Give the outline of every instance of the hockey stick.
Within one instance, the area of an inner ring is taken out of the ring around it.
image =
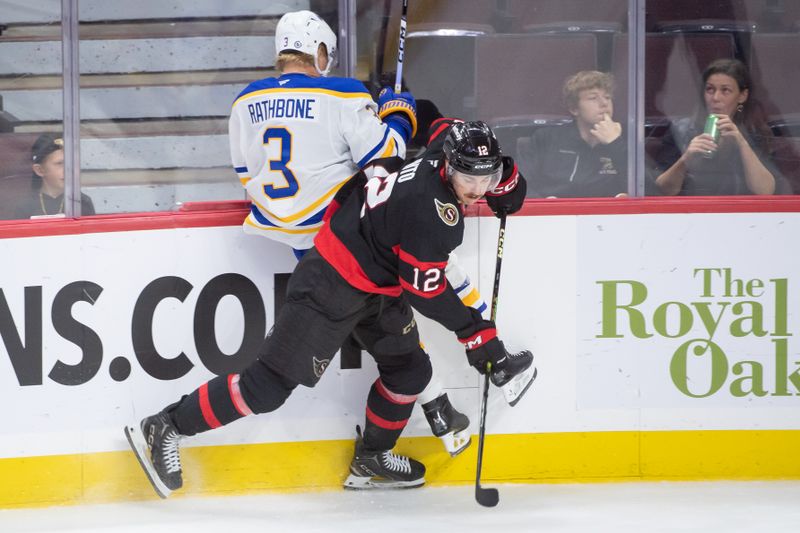
[[[480,414],[477,466],[475,489],[475,497],[477,502],[484,507],[495,507],[499,501],[499,493],[497,489],[481,487],[480,482],[485,435],[486,419],[491,363],[487,363],[486,372],[484,378]],[[504,236],[506,224],[506,214],[502,213],[500,218],[495,273],[491,306],[491,321],[496,319],[501,267],[502,263],[504,242]]]
[[[408,5],[408,0],[403,0],[399,34],[398,53],[396,75],[394,90],[396,94],[402,91],[402,72],[404,56],[404,46],[406,34]]]

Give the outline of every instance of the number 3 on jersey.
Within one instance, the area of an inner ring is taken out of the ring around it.
[[[263,186],[263,191],[266,196],[272,199],[278,199],[291,197],[298,193],[299,187],[298,181],[287,165],[291,159],[292,141],[292,135],[284,128],[269,128],[264,132],[263,141],[265,147],[271,143],[277,144],[280,151],[280,155],[279,159],[270,159],[268,162],[268,170],[271,172],[279,172],[286,183],[285,185],[277,186],[273,184],[267,184]]]

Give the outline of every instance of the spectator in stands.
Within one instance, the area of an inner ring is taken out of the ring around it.
[[[65,183],[64,170],[64,142],[61,136],[47,133],[39,136],[32,146],[32,177],[30,194],[20,200],[15,212],[15,218],[22,219],[38,216],[64,214],[64,194]],[[81,215],[94,215],[95,211],[92,201],[88,195],[81,193]]]
[[[520,143],[518,160],[521,169],[528,178],[528,197],[627,197],[627,157],[626,142],[621,124],[613,120],[613,100],[614,80],[612,75],[597,71],[581,71],[567,78],[563,88],[564,104],[575,119],[571,124],[537,129],[528,143]]]
[[[651,174],[662,193],[666,195],[732,195],[753,194],[768,195],[784,191],[788,188],[771,159],[775,146],[773,136],[758,102],[753,98],[750,77],[746,66],[737,59],[719,59],[712,62],[703,73],[703,104],[694,117],[686,117],[673,121],[655,158]],[[706,119],[709,114],[718,116],[719,142],[714,142],[713,137],[703,132]]]

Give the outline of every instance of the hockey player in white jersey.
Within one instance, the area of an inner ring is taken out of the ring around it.
[[[229,124],[229,135],[232,163],[253,207],[243,226],[246,232],[265,235],[291,246],[299,256],[313,246],[313,239],[322,223],[322,216],[332,197],[345,181],[371,160],[392,155],[405,156],[406,143],[416,130],[415,101],[409,93],[386,94],[379,109],[364,85],[359,80],[327,76],[335,61],[337,51],[335,35],[326,23],[309,10],[284,14],[276,28],[276,64],[281,76],[254,81],[243,90],[233,104]]]
[[[276,26],[276,66],[281,75],[252,82],[239,95],[233,104],[229,124],[229,135],[232,163],[251,203],[250,212],[243,224],[244,232],[262,235],[291,246],[298,259],[312,246],[328,204],[342,185],[361,168],[374,159],[396,155],[404,159],[407,144],[417,130],[415,99],[407,92],[396,93],[389,87],[382,89],[377,105],[363,83],[355,79],[329,76],[337,54],[336,36],[327,24],[311,11],[298,11],[285,14]],[[420,403],[434,435],[441,438],[451,456],[463,451],[470,443],[468,418],[453,408],[435,373],[429,386],[420,396]],[[448,268],[448,278],[468,305],[486,307],[464,271],[454,265]]]

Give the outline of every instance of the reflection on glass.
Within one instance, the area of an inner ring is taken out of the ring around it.
[[[20,219],[48,217],[63,217],[65,213],[65,143],[63,137],[60,133],[43,133],[35,141],[31,149],[32,172],[30,189],[17,200],[15,207],[15,218]],[[81,215],[91,215],[95,214],[93,203],[88,195],[81,193]]]
[[[647,131],[648,175],[658,183],[657,194],[690,195],[791,194],[800,190],[800,162],[796,151],[800,143],[800,101],[794,96],[787,97],[800,80],[800,64],[794,59],[800,40],[793,25],[800,17],[800,2],[779,2],[715,0],[689,3],[647,0],[645,48],[645,122]],[[718,115],[721,137],[718,144],[702,133],[708,114]]]
[[[530,138],[523,138],[518,141],[519,152],[517,160],[528,180],[528,196],[545,198],[594,196],[601,197],[627,197],[627,147],[622,125],[615,117],[613,76],[607,73],[591,70],[579,72],[567,78],[563,88],[565,106],[573,118],[571,123],[538,128]]]
[[[627,0],[573,1],[550,0],[497,2],[490,0],[419,2],[409,13],[403,76],[405,83],[417,100],[421,135],[416,139],[418,147],[423,144],[427,124],[440,115],[486,121],[493,127],[504,153],[514,156],[529,182],[563,180],[568,186],[545,194],[543,187],[529,188],[529,196],[614,196],[627,192],[626,135],[618,126],[626,120],[627,95],[613,100],[622,104],[611,110],[607,120],[601,115],[588,129],[614,124],[615,146],[620,148],[612,160],[607,156],[592,156],[613,185],[598,188],[594,179],[569,183],[571,172],[544,177],[534,175],[535,161],[529,149],[523,157],[519,147],[530,149],[536,130],[565,128],[562,137],[576,131],[574,112],[563,100],[563,89],[566,79],[581,71],[594,71],[613,75],[620,87],[627,85]],[[380,3],[358,2],[360,47],[359,56],[374,83],[381,83],[381,75],[395,71],[398,36],[399,4],[386,13]]]
[[[655,182],[664,195],[704,195],[774,194],[779,189],[787,190],[787,186],[778,184],[783,180],[773,161],[774,136],[766,121],[762,107],[752,91],[753,86],[746,66],[738,59],[719,59],[712,62],[702,73],[703,96],[699,111],[693,116],[673,121],[664,137],[655,162]]]
[[[188,201],[244,200],[244,192],[232,167],[227,131],[231,106],[239,93],[252,81],[275,75],[274,31],[278,18],[293,6],[284,3],[256,1],[229,2],[201,1],[176,14],[174,3],[146,0],[120,8],[117,2],[81,3],[80,21],[81,97],[81,189],[92,197],[98,213],[157,211],[176,209]]]
[[[39,146],[33,146],[43,132],[58,132],[62,130],[62,79],[60,3],[51,3],[34,10],[21,4],[8,2],[3,5],[3,28],[0,34],[0,162],[0,221],[63,212],[63,179],[58,179],[59,156],[63,162],[63,150],[56,150],[44,161],[51,186],[42,188],[43,181],[37,171],[46,170],[34,160]]]

